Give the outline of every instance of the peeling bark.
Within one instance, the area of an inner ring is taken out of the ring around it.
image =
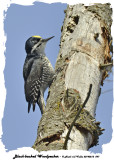
[[[87,150],[91,147],[98,144],[98,138],[102,133],[103,129],[100,128],[100,122],[95,122],[95,113],[100,91],[100,85],[103,85],[103,81],[109,73],[105,69],[101,69],[100,66],[103,64],[107,64],[112,63],[112,58],[110,54],[111,30],[111,25],[112,21],[111,17],[112,11],[109,4],[98,4],[90,6],[84,6],[82,3],[77,5],[67,7],[64,23],[61,29],[62,33],[60,45],[60,49],[55,68],[57,75],[51,86],[50,85],[49,94],[45,111],[40,121],[38,128],[38,132],[36,140],[33,146],[33,148],[39,151],[56,150],[64,149],[63,148],[66,136],[70,126],[78,112],[84,101],[87,95],[89,89],[89,85],[92,84],[92,89],[91,94],[85,108],[81,112],[74,126],[71,131],[69,139],[67,145],[67,149],[74,149]]]

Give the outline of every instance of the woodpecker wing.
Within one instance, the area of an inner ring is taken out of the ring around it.
[[[25,60],[25,62],[23,68],[23,77],[25,81],[26,81],[30,73],[34,60],[34,58],[33,57],[29,57],[27,56]]]
[[[34,59],[33,63],[32,63],[30,71],[28,76],[25,82],[25,91],[26,99],[29,104],[28,105],[28,113],[30,110],[31,103],[33,106],[33,112],[35,109],[35,105],[40,95],[41,78],[42,76],[43,66],[42,59],[40,58],[36,58],[38,59]]]

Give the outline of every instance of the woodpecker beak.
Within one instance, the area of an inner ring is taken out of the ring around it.
[[[54,37],[53,35],[52,37],[45,39],[42,40],[45,42],[46,42]]]

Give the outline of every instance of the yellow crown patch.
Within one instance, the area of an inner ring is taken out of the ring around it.
[[[41,38],[41,36],[35,35],[36,36],[31,36],[37,38]]]

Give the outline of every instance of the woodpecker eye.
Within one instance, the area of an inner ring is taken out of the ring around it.
[[[35,43],[33,44],[37,43],[37,40],[36,39],[32,39],[32,43]]]
[[[40,38],[33,38],[32,41],[32,43],[36,44],[37,43],[40,41]]]

